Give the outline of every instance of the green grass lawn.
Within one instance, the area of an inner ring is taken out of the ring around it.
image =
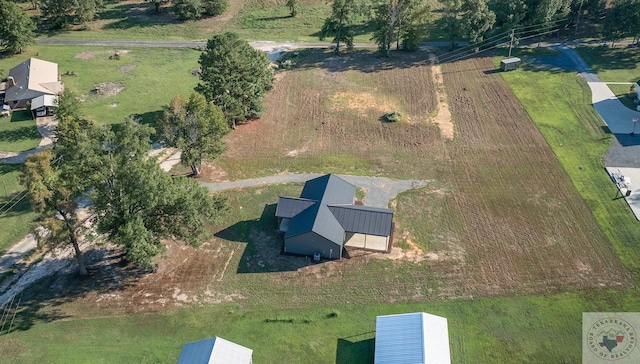
[[[630,85],[618,84],[609,84],[608,86],[616,96],[621,102],[625,106],[630,109],[635,110],[638,105],[635,102],[635,91],[633,94],[633,98],[629,97],[630,89],[629,90]]]
[[[105,47],[67,46],[50,46],[40,45],[25,53],[7,58],[0,59],[0,69],[8,70],[29,57],[34,57],[58,63],[64,84],[84,100],[82,104],[86,117],[101,124],[112,124],[121,123],[126,116],[134,114],[140,115],[145,123],[153,123],[154,113],[170,102],[173,97],[179,93],[189,95],[198,81],[198,77],[191,75],[190,70],[198,67],[198,58],[201,52],[195,49],[175,49],[132,47],[124,49]],[[98,94],[94,91],[99,84],[108,82],[121,91],[111,95],[106,93]],[[110,59],[110,55],[115,51],[119,52],[119,59]],[[0,151],[4,143],[0,139]],[[76,75],[66,75],[67,71]]]
[[[20,170],[23,165],[8,165],[0,164],[0,254],[9,249],[12,245],[26,236],[29,232],[31,222],[35,216],[30,209],[28,198],[19,199],[24,195],[20,193],[25,189],[19,183]]]
[[[37,147],[40,141],[41,137],[37,130],[35,120],[32,120],[28,112],[21,110],[16,110],[12,112],[11,117],[0,118],[0,151],[15,152],[19,152],[28,150]]]
[[[602,81],[609,82],[637,82],[640,78],[640,55],[635,47],[626,47],[622,46],[613,48],[601,46],[597,47],[584,46],[574,48],[597,74]]]

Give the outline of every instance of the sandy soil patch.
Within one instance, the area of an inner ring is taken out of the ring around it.
[[[112,82],[102,82],[104,83],[97,84],[92,91],[93,95],[98,97],[105,98],[109,97],[114,96],[121,92],[124,88],[120,83]]]
[[[120,72],[127,73],[132,71],[136,69],[136,68],[139,63],[136,62],[136,63],[123,66],[119,68]]]
[[[397,110],[397,105],[389,100],[382,100],[370,93],[365,92],[361,93],[343,92],[338,92],[332,96],[333,108],[336,111],[353,110],[357,111],[360,115],[364,116],[370,110],[374,110],[382,115],[382,114]]]
[[[437,101],[437,115],[431,120],[439,126],[443,137],[450,139],[454,139],[454,126],[452,120],[446,93],[443,81],[443,77],[441,67],[438,65],[432,65],[432,72],[433,82],[436,87]]]
[[[121,54],[126,54],[132,52],[129,50],[111,50],[107,51],[86,51],[75,54],[75,58],[80,59],[91,59],[95,57],[100,54],[107,54],[112,55],[117,53],[118,54],[123,55]]]

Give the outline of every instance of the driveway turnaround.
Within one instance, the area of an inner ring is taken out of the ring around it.
[[[391,201],[397,194],[413,189],[425,187],[428,183],[427,181],[417,180],[400,180],[381,177],[374,177],[343,175],[337,175],[352,184],[365,190],[364,205],[373,207],[388,208]],[[205,186],[212,192],[216,192],[226,190],[286,183],[302,183],[314,178],[321,176],[321,174],[281,174],[272,176],[234,181],[211,183],[202,182],[201,185]]]

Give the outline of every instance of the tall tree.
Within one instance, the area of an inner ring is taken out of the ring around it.
[[[236,34],[227,32],[213,36],[207,43],[206,49],[200,56],[199,61],[202,71],[200,75],[201,82],[196,86],[195,90],[205,96],[206,100],[211,102],[220,107],[232,129],[238,123],[259,117],[263,108],[263,95],[273,87],[274,76],[270,61],[265,53],[253,48]]]
[[[169,146],[182,150],[181,163],[191,168],[193,175],[198,176],[204,159],[211,160],[220,155],[226,148],[221,138],[230,131],[228,125],[220,108],[212,103],[207,103],[203,95],[194,92],[187,101],[180,95],[176,96],[169,105],[164,107],[162,115],[157,122],[159,139]]]
[[[455,47],[455,40],[459,33],[460,29],[460,24],[459,17],[462,12],[462,8],[463,4],[462,0],[438,0],[442,7],[443,17],[446,25],[448,38],[449,38],[449,50],[453,50]]]
[[[78,207],[77,200],[79,196],[77,187],[64,178],[64,173],[52,163],[60,161],[54,159],[55,155],[50,148],[45,150],[29,156],[23,167],[21,178],[21,183],[25,185],[28,193],[32,208],[38,215],[35,222],[44,228],[44,233],[36,227],[35,231],[39,242],[51,246],[71,244],[75,253],[75,257],[81,275],[88,275],[79,246],[79,241],[84,229],[83,224],[79,219],[76,211]]]
[[[40,6],[43,17],[53,27],[58,28],[62,28],[75,23],[83,23],[94,19],[99,11],[104,7],[103,0],[40,0]]]
[[[78,201],[85,193],[95,179],[100,163],[98,157],[101,147],[97,138],[99,134],[92,124],[82,118],[82,113],[75,95],[67,89],[59,97],[57,114],[58,124],[56,129],[54,148],[29,156],[24,166],[21,181],[27,188],[32,207],[39,215],[36,222],[45,228],[46,234],[39,236],[42,243],[52,246],[72,244],[81,275],[88,274],[79,247],[79,241],[85,230],[84,226],[77,216]]]
[[[201,0],[173,0],[173,9],[176,14],[180,19],[185,20],[192,20],[197,19],[201,17],[202,9],[202,5]]]
[[[509,31],[514,28],[522,25],[527,15],[526,6],[523,0],[490,0],[488,6],[494,12],[496,19],[494,26],[499,31]]]
[[[353,33],[350,28],[350,26],[355,16],[358,12],[358,6],[355,0],[333,0],[332,7],[332,13],[325,21],[320,33],[320,40],[324,41],[328,36],[334,36],[332,43],[336,43],[335,53],[339,55],[341,42],[345,43],[348,49],[353,48]]]
[[[605,20],[602,27],[603,40],[610,41],[614,44],[618,40],[627,36],[638,37],[638,32],[633,25],[640,21],[640,1],[636,0],[615,0],[611,9],[607,12]]]
[[[295,17],[296,16],[298,12],[299,0],[287,0],[286,6],[289,8],[291,17]]]
[[[163,172],[154,159],[148,157],[152,129],[138,124],[132,120],[128,120],[114,132],[105,132],[102,144],[105,153],[102,178],[94,187],[92,191],[93,208],[96,215],[98,233],[106,234],[111,241],[125,248],[127,259],[141,266],[153,267],[156,255],[165,249],[161,239],[172,238],[180,239],[194,246],[198,246],[205,230],[203,224],[220,216],[227,210],[227,199],[222,196],[210,197],[207,189],[184,178],[173,178]]]
[[[404,50],[413,50],[417,49],[419,41],[426,34],[430,11],[428,3],[422,0],[386,0],[380,2],[373,6],[373,17],[370,23],[374,30],[372,39],[375,40],[380,51],[387,56],[389,56],[392,43],[396,42],[397,49],[401,40]]]
[[[32,20],[18,5],[10,1],[0,0],[0,45],[6,52],[13,53],[21,53],[27,45],[34,43],[35,39],[34,32],[36,28]]]
[[[489,8],[486,0],[465,0],[462,5],[461,10],[463,11],[462,24],[462,29],[463,33],[468,39],[470,43],[475,43],[483,40],[486,33],[491,30],[496,20],[496,15]]]
[[[215,16],[219,15],[223,13],[227,10],[228,6],[228,0],[202,0],[202,10],[205,15],[211,16]]]

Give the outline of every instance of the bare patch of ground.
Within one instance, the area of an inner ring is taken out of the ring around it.
[[[440,65],[433,65],[432,68],[433,82],[436,87],[437,101],[437,114],[432,119],[440,128],[443,137],[450,139],[454,139],[454,126],[452,120],[446,93],[444,87],[442,71]]]
[[[127,73],[132,71],[135,70],[139,63],[135,63],[127,65],[126,65],[119,68],[120,72]]]
[[[102,82],[104,83],[97,84],[92,91],[91,93],[97,97],[103,98],[107,98],[116,95],[121,92],[124,88],[120,83],[112,82]]]
[[[338,111],[353,110],[365,117],[368,111],[373,110],[381,115],[393,111],[397,109],[397,105],[386,99],[381,99],[368,92],[357,93],[345,92],[337,92],[332,98],[333,106],[333,110]]]
[[[132,52],[129,50],[110,50],[108,51],[87,51],[81,52],[75,55],[75,58],[82,59],[91,59],[95,57],[100,54],[106,54],[110,55],[119,54],[126,54]]]

